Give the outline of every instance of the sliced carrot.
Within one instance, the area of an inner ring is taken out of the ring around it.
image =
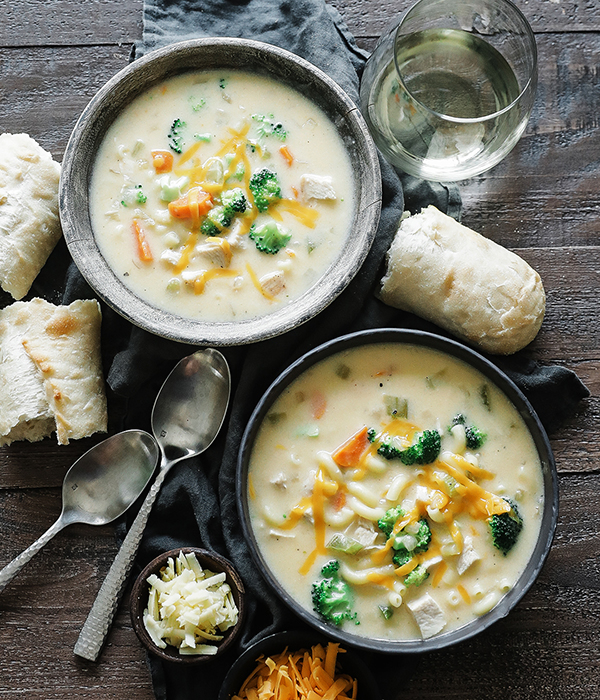
[[[132,222],[132,230],[134,234],[137,247],[138,256],[141,261],[146,262],[150,262],[154,260],[151,249],[146,237],[145,233],[138,220],[134,219]]]
[[[288,167],[292,165],[294,161],[294,158],[289,149],[287,145],[284,145],[280,147],[279,151],[288,164]]]
[[[186,219],[191,218],[197,223],[200,217],[206,215],[213,205],[212,198],[210,194],[199,187],[194,187],[189,190],[187,194],[169,203],[168,208],[171,215],[176,218]]]
[[[327,404],[324,395],[320,391],[316,391],[312,393],[310,398],[311,414],[314,419],[320,419],[325,413]]]
[[[161,174],[171,172],[173,165],[173,155],[169,151],[163,150],[153,150],[151,153],[153,166],[157,174]]]
[[[351,437],[332,453],[332,457],[339,466],[346,467],[357,467],[362,456],[366,451],[370,444],[368,437],[368,428],[365,426]]]

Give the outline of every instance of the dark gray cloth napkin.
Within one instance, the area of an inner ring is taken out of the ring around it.
[[[223,678],[236,657],[255,640],[277,630],[301,628],[301,624],[271,593],[254,567],[241,532],[235,502],[235,468],[242,433],[250,415],[264,390],[290,362],[327,339],[361,329],[383,327],[410,327],[442,332],[430,324],[381,304],[372,293],[381,276],[383,260],[404,208],[415,211],[430,203],[458,218],[461,201],[456,186],[447,187],[399,175],[382,159],[383,209],[376,240],[359,274],[340,297],[312,321],[280,337],[251,346],[225,349],[233,379],[232,404],[219,438],[202,457],[184,461],[170,472],[151,514],[136,563],[137,570],[163,550],[186,545],[201,546],[221,552],[234,562],[245,582],[248,594],[248,619],[240,643],[223,658],[196,670],[149,659],[155,693],[158,700],[215,700]],[[203,36],[229,36],[251,38],[272,43],[301,55],[330,75],[357,101],[359,76],[367,56],[357,46],[337,11],[319,0],[147,0],[144,9],[144,35],[137,55],[176,41]],[[150,410],[159,387],[178,359],[194,351],[193,347],[155,337],[135,327],[103,305],[103,361],[108,384],[110,429],[150,428]],[[575,375],[562,367],[541,367],[521,356],[495,360],[526,393],[548,428],[569,415],[588,392]],[[31,291],[52,301],[65,303],[94,296],[74,265],[70,264],[66,246],[61,241]],[[396,698],[397,679],[408,674],[416,661],[399,657],[391,665],[387,657],[364,654],[380,683],[382,698]],[[135,514],[133,508],[118,530],[121,537]]]

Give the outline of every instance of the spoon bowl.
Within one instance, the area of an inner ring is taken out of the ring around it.
[[[166,379],[155,401],[152,414],[152,430],[164,457],[163,461],[174,463],[179,460],[199,454],[207,449],[215,439],[222,425],[228,405],[230,389],[230,376],[228,366],[222,354],[214,349],[209,348],[199,353],[195,353],[182,359]],[[210,407],[212,410],[199,410],[199,407]]]
[[[57,521],[34,543],[0,571],[0,592],[21,569],[50,539],[66,526],[75,523],[98,525],[108,524],[124,513],[141,494],[154,472],[158,457],[158,446],[153,437],[142,430],[128,430],[112,436],[90,449],[71,466],[64,478],[62,492],[62,511]]]

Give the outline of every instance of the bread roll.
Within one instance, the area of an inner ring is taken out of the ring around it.
[[[539,275],[519,256],[468,228],[430,205],[418,214],[404,218],[387,254],[387,267],[378,295],[386,304],[411,312],[436,324],[478,348],[492,354],[511,354],[521,349],[534,339],[541,325],[545,309],[545,292]]]
[[[0,445],[23,439],[38,441],[56,431],[58,444],[68,444],[69,440],[82,438],[99,431],[106,431],[107,423],[106,401],[100,354],[100,335],[101,315],[98,302],[94,300],[76,301],[68,306],[56,306],[41,299],[34,299],[29,302],[16,302],[0,312]]]
[[[61,231],[58,212],[58,195],[60,172],[60,165],[27,134],[0,134],[0,286],[17,300],[24,297],[61,236]]]

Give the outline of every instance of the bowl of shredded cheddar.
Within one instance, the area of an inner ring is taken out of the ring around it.
[[[219,693],[218,700],[279,700],[285,698],[296,698],[300,700],[317,700],[322,697],[331,700],[340,700],[348,698],[366,700],[380,700],[381,696],[373,675],[364,662],[355,652],[324,636],[304,630],[291,630],[273,634],[260,640],[248,648],[233,665],[226,677]]]
[[[133,626],[140,641],[148,651],[166,661],[187,664],[204,663],[222,654],[232,645],[242,627],[244,616],[244,587],[240,577],[230,562],[216,553],[197,548],[185,547],[164,552],[154,559],[141,571],[132,588],[130,613]]]

